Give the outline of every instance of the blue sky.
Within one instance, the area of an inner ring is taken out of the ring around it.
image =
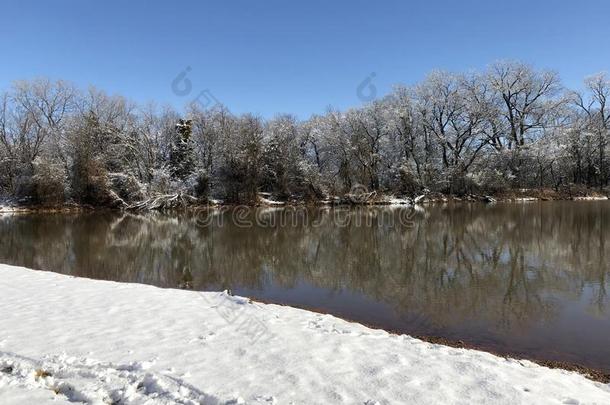
[[[357,86],[372,73],[378,96],[385,94],[397,83],[416,83],[433,69],[461,71],[479,69],[498,59],[516,59],[558,71],[567,86],[578,87],[585,75],[610,69],[610,53],[608,49],[610,4],[607,0],[571,1],[512,0],[499,2],[478,0],[394,1],[219,1],[215,2],[193,1],[26,1],[3,2],[0,11],[0,89],[6,89],[12,81],[43,76],[68,80],[80,86],[94,85],[112,94],[118,93],[138,102],[154,101],[179,107],[206,89],[235,113],[250,112],[267,117],[283,112],[293,113],[302,118],[322,112],[330,105],[341,109],[362,104],[357,95]],[[188,66],[188,76],[193,90],[185,97],[172,92],[171,81]]]

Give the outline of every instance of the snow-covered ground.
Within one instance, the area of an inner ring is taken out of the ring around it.
[[[273,200],[271,196],[271,193],[258,193],[258,198],[260,203],[264,206],[282,206],[286,205],[286,203],[281,201]]]
[[[413,201],[407,198],[403,198],[397,197],[393,195],[387,195],[389,196],[384,196],[380,199],[378,203],[384,205],[397,205],[395,206],[412,205]]]
[[[526,361],[506,359],[482,352],[435,345],[406,336],[396,336],[326,315],[275,305],[265,305],[225,294],[161,289],[149,286],[88,280],[4,265],[0,265],[0,404],[60,404],[74,402],[109,404],[241,404],[443,404],[460,403],[549,404],[610,403],[610,386],[591,381],[576,373],[545,368]]]
[[[608,197],[606,196],[586,196],[582,197],[574,197],[574,200],[579,201],[603,201],[608,200]]]
[[[530,202],[539,201],[539,198],[533,197],[517,197],[519,198],[514,198],[514,201],[517,202]]]
[[[0,201],[0,213],[8,213],[13,212],[15,211],[15,207],[7,202]]]

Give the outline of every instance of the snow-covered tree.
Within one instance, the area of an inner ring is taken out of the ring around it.
[[[460,73],[434,72],[418,85],[396,87],[389,95],[343,112],[330,108],[326,113],[302,120],[286,114],[267,120],[248,114],[237,116],[220,104],[205,110],[193,103],[184,112],[152,105],[139,106],[120,96],[111,96],[92,87],[83,91],[63,81],[38,80],[17,82],[0,96],[0,196],[33,203],[57,203],[67,199],[83,203],[103,205],[131,204],[163,194],[189,195],[202,199],[212,196],[231,202],[255,202],[259,191],[269,191],[285,198],[319,198],[346,193],[356,186],[384,193],[417,194],[426,189],[449,193],[492,192],[512,188],[581,186],[607,188],[610,176],[610,78],[602,73],[587,78],[582,92],[564,92],[557,74],[517,62],[498,62],[482,72]]]
[[[172,142],[170,151],[169,162],[172,174],[177,179],[184,180],[194,172],[195,168],[195,159],[194,148],[192,138],[192,121],[188,120],[180,119],[176,125],[176,130]]]

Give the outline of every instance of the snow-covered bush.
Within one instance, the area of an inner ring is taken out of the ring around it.
[[[33,161],[33,169],[32,184],[36,202],[43,204],[58,204],[64,202],[66,195],[66,190],[68,179],[67,171],[62,163],[38,157]]]
[[[26,172],[26,173],[21,172],[19,175],[15,176],[13,180],[13,191],[14,195],[20,203],[29,204],[35,202],[35,188],[31,173]]]
[[[201,169],[194,173],[189,180],[190,186],[189,188],[193,196],[194,196],[200,199],[204,199],[208,197],[210,189],[209,181],[210,181],[208,173],[204,170]]]
[[[108,175],[112,190],[123,200],[128,203],[134,203],[132,202],[142,201],[145,197],[144,189],[141,183],[133,176],[123,173],[111,173]]]
[[[172,177],[168,168],[163,167],[161,168],[152,170],[152,176],[149,189],[150,194],[169,194],[172,190]]]
[[[403,194],[412,195],[416,194],[417,192],[421,190],[421,185],[420,185],[416,175],[409,166],[404,164],[400,166],[398,171],[399,181],[399,193]]]
[[[93,159],[89,160],[80,158],[75,160],[71,171],[72,185],[72,196],[78,202],[95,206],[106,206],[115,207],[124,205],[124,201],[112,190],[107,171],[99,159]]]
[[[224,106],[201,110],[190,108],[184,115],[170,108],[138,108],[119,96],[110,96],[98,90],[81,91],[62,81],[38,80],[18,83],[0,98],[0,149],[0,192],[23,202],[60,202],[66,194],[77,202],[102,205],[136,201],[161,194],[189,194],[201,198],[212,194],[229,202],[255,202],[258,191],[270,192],[284,199],[318,199],[347,192],[357,183],[374,192],[415,195],[425,188],[450,194],[481,193],[523,188],[555,188],[571,183],[602,190],[610,185],[610,102],[610,79],[604,73],[587,78],[582,93],[562,94],[558,76],[554,72],[535,69],[522,63],[508,62],[495,64],[484,72],[454,73],[436,71],[417,86],[395,88],[388,96],[346,111],[331,110],[303,121],[285,114],[268,120],[249,114],[234,115]]]
[[[474,192],[487,194],[490,193],[494,193],[509,187],[509,180],[505,174],[496,169],[492,169],[488,170],[480,170],[468,174],[467,178],[471,183],[475,189]]]

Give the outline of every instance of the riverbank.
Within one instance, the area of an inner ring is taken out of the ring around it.
[[[0,396],[5,404],[29,402],[59,404],[74,401],[89,403],[139,403],[274,404],[297,403],[317,404],[464,403],[609,403],[610,385],[592,381],[575,372],[542,367],[531,362],[499,357],[483,352],[428,343],[405,335],[398,336],[326,315],[282,306],[262,304],[225,294],[161,289],[143,285],[87,280],[0,264]]]
[[[307,201],[296,199],[280,199],[270,193],[259,193],[256,201],[239,205],[272,207],[293,206],[385,206],[404,206],[437,203],[464,202],[480,202],[484,203],[509,202],[558,201],[566,200],[583,201],[597,201],[609,199],[607,192],[601,192],[597,190],[580,188],[578,189],[566,189],[559,191],[548,189],[522,189],[508,190],[488,195],[469,194],[458,196],[432,192],[426,192],[413,196],[398,196],[390,194],[367,193],[347,194],[343,196],[335,196],[314,201]],[[139,211],[156,210],[234,206],[238,204],[228,203],[218,199],[210,199],[201,201],[187,195],[178,194],[172,195],[157,196],[149,200],[130,205],[107,207],[97,207],[72,203],[49,205],[23,205],[10,200],[0,201],[0,213],[57,212],[75,212],[100,209]]]
[[[517,356],[512,353],[502,352],[492,347],[473,344],[458,340],[450,339],[438,336],[417,335],[413,337],[426,342],[461,349],[465,349],[481,351],[505,358],[511,358],[520,361],[526,360],[548,368],[576,372],[591,380],[610,385],[610,373],[597,369],[584,366],[580,364],[553,360],[546,360],[525,355],[521,356]],[[349,322],[361,324],[366,327],[373,329],[382,329],[393,335],[402,335],[400,331],[383,328],[360,322],[356,320],[342,317],[341,319]],[[323,310],[300,307],[299,308],[304,310],[318,313],[324,315],[333,315]],[[255,300],[261,304],[276,305],[272,302],[263,300]]]

